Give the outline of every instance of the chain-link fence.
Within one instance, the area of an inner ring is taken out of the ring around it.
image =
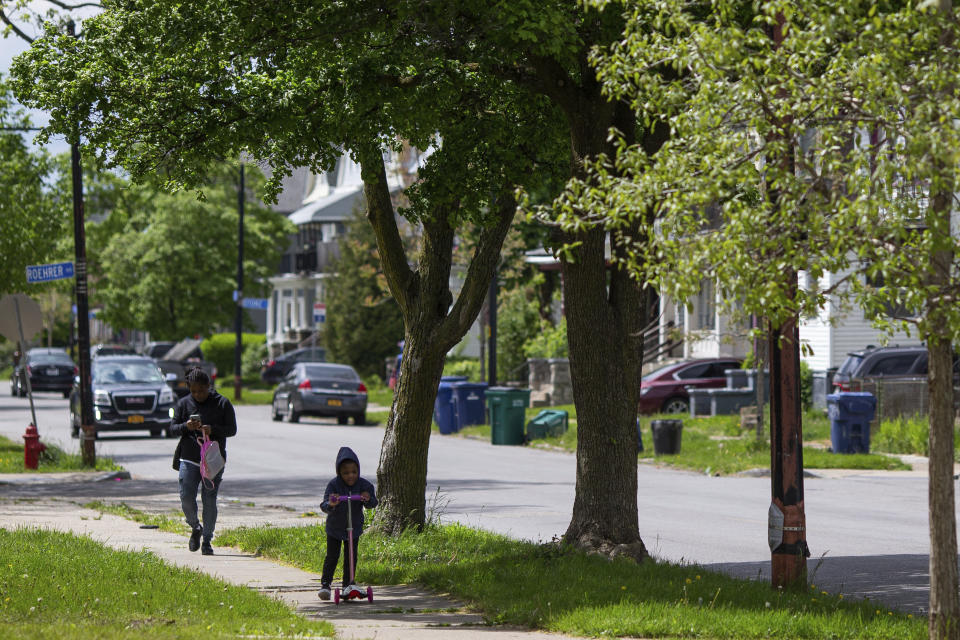
[[[850,391],[871,392],[877,399],[877,406],[875,419],[877,423],[886,420],[904,417],[905,418],[919,415],[924,416],[929,413],[928,385],[926,377],[912,377],[887,380],[879,378],[850,381]],[[955,389],[955,399],[960,390]]]

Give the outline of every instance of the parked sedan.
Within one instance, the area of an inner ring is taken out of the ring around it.
[[[62,393],[65,398],[69,396],[73,385],[73,381],[79,370],[66,352],[58,348],[35,348],[27,351],[26,357],[15,367],[11,379],[11,395],[25,397],[28,391],[26,377],[29,376],[30,385],[33,391],[52,391]]]
[[[742,361],[735,358],[722,358],[718,359],[700,359],[667,365],[644,376],[641,381],[639,408],[640,413],[689,413],[689,388],[722,388],[726,386],[725,369],[740,369]]]
[[[174,409],[175,395],[167,384],[153,360],[143,356],[101,356],[92,361],[92,389],[95,428],[98,432],[111,431],[148,430],[153,437],[168,435]],[[73,437],[78,437],[81,422],[79,388],[75,386],[70,396],[71,428]]]
[[[337,417],[338,424],[345,425],[351,416],[357,426],[366,423],[367,390],[356,371],[348,365],[320,363],[297,363],[274,391],[272,406],[272,417],[276,422],[285,417],[290,422],[298,422],[301,416]]]
[[[261,379],[266,383],[277,383],[284,379],[290,372],[295,364],[305,362],[325,362],[325,350],[319,347],[298,349],[288,352],[268,361],[262,362]]]

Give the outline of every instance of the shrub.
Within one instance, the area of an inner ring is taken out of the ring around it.
[[[555,326],[545,322],[541,324],[540,331],[524,344],[523,351],[527,358],[564,358],[568,357],[567,329],[565,317]]]
[[[873,449],[893,453],[898,453],[928,455],[929,423],[927,417],[913,417],[909,418],[900,418],[881,422],[879,429],[874,432],[871,445]]]
[[[254,341],[248,342],[244,341],[244,348],[241,362],[243,383],[248,384],[260,381],[261,362],[266,358],[268,351],[264,335],[264,341]]]
[[[218,371],[218,377],[221,379],[234,376],[234,369],[236,333],[219,333],[211,336],[201,342],[201,349],[205,359],[214,363]],[[266,339],[265,334],[243,333],[241,337],[244,354],[251,345],[258,346],[264,344]],[[244,366],[241,360],[241,367],[243,372]]]
[[[444,365],[442,376],[467,376],[468,381],[475,382],[479,382],[481,378],[481,362],[475,358],[466,358],[448,357]]]
[[[813,371],[805,360],[800,362],[800,387],[801,405],[803,410],[809,410],[812,406],[813,380]]]

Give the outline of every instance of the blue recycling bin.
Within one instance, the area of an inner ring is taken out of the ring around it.
[[[451,383],[454,418],[454,427],[458,431],[467,425],[485,424],[485,409],[486,405],[485,392],[488,386],[486,383],[476,383],[464,381]]]
[[[434,420],[438,425],[441,434],[449,434],[454,433],[457,429],[455,422],[455,418],[453,400],[453,390],[452,386],[458,380],[450,380],[447,378],[441,378],[438,388],[434,409]]]
[[[843,392],[826,395],[828,415],[831,423],[831,440],[833,452],[838,453],[869,453],[870,437],[870,424],[874,417],[876,409],[876,398],[872,393],[864,392]]]

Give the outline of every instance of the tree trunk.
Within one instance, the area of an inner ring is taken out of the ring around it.
[[[574,251],[575,261],[562,261],[571,376],[578,421],[576,492],[571,520],[565,535],[566,540],[585,550],[613,556],[626,555],[641,562],[648,554],[639,534],[637,500],[637,393],[643,336],[639,330],[645,320],[638,287],[616,269],[612,275],[610,300],[606,288],[607,272],[604,255],[605,230],[595,229],[576,236],[583,243]]]
[[[421,327],[419,331],[406,330],[404,350],[392,408],[386,426],[377,475],[377,490],[380,501],[377,511],[377,527],[383,532],[394,535],[411,526],[422,528],[426,521],[425,495],[427,468],[427,454],[429,447],[433,409],[444,362],[445,352],[436,350],[431,339],[432,327]]]
[[[403,314],[405,329],[405,345],[393,404],[385,432],[377,476],[379,504],[375,525],[386,534],[395,535],[411,527],[421,531],[426,522],[426,475],[433,409],[446,353],[457,344],[471,327],[478,314],[496,266],[502,244],[514,216],[516,206],[510,191],[504,190],[497,202],[496,223],[482,231],[460,292],[454,303],[449,287],[454,231],[449,222],[457,212],[456,206],[446,205],[423,219],[423,241],[416,271],[411,269],[398,231],[382,157],[378,148],[363,153],[361,159],[368,218],[377,238],[378,251],[388,285]]]
[[[565,235],[564,242],[576,243],[561,263],[572,385],[578,420],[577,477],[572,519],[563,538],[584,550],[611,555],[626,555],[640,561],[649,556],[639,533],[637,498],[637,408],[643,351],[643,329],[647,324],[652,300],[618,262],[625,247],[645,241],[638,236],[639,224],[609,231],[611,262],[608,268],[604,245],[609,233],[602,227]],[[592,69],[584,56],[581,60],[581,85],[556,101],[565,110],[571,134],[571,175],[585,178],[585,162],[603,153],[612,157],[614,150],[606,138],[609,127],[617,127],[632,143],[637,125],[632,109],[603,97]],[[667,138],[669,132],[659,125],[638,140],[648,153],[655,153]]]

